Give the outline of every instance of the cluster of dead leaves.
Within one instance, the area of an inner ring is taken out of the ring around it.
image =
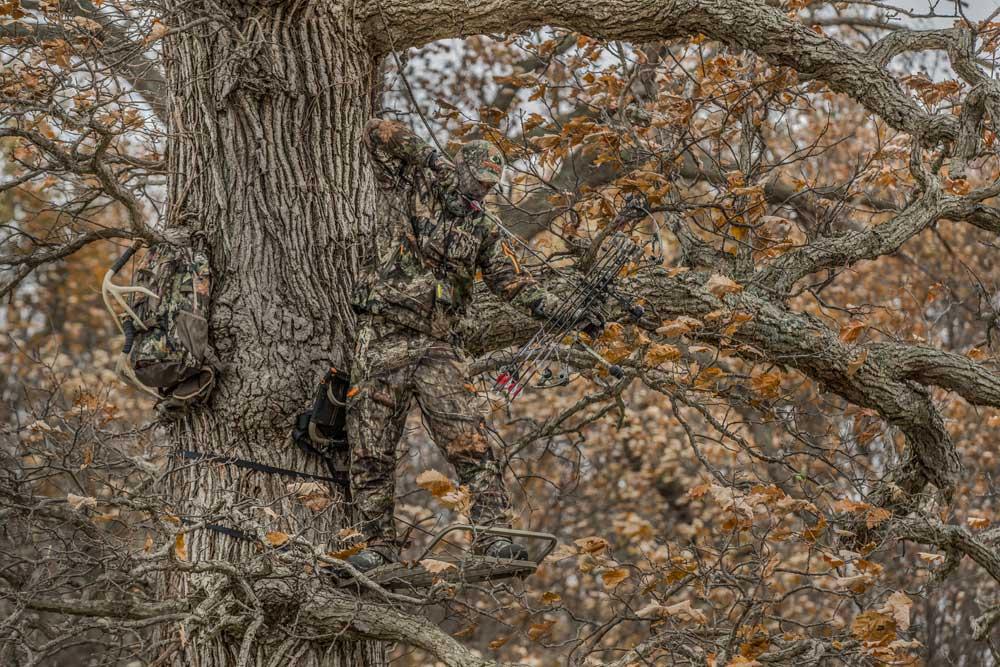
[[[468,515],[472,500],[471,493],[468,487],[464,485],[456,485],[446,476],[439,472],[432,470],[425,470],[417,476],[416,481],[419,486],[429,492],[444,506],[461,514]]]
[[[875,528],[891,518],[891,513],[887,510],[883,508],[873,506],[867,503],[855,501],[848,499],[837,500],[833,505],[833,509],[838,512],[853,514],[863,519],[867,528]]]
[[[293,495],[305,506],[314,512],[321,512],[326,509],[333,503],[333,499],[330,494],[330,489],[328,485],[317,483],[319,482],[297,482],[288,484],[286,487],[289,493]]]
[[[820,515],[819,510],[811,501],[793,498],[775,485],[756,485],[747,492],[713,483],[696,485],[690,488],[687,495],[691,500],[697,500],[707,496],[713,500],[716,507],[722,510],[724,518],[720,526],[723,530],[746,530],[759,518],[767,518],[774,530],[772,537],[776,539],[790,534],[789,529],[779,530],[778,526],[786,517],[797,518],[799,513]]]
[[[875,659],[893,664],[912,664],[913,659],[908,652],[921,644],[912,640],[899,639],[899,633],[904,633],[909,629],[912,600],[903,592],[897,591],[892,593],[880,608],[866,611],[857,615],[851,623],[851,634],[861,642],[865,651]]]

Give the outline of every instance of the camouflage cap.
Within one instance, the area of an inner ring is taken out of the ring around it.
[[[500,181],[504,170],[504,161],[500,150],[493,144],[484,140],[468,141],[460,148],[455,158],[456,168],[461,172],[465,172],[480,182],[491,183],[496,183]]]

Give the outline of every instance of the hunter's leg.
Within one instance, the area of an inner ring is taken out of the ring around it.
[[[352,498],[360,531],[370,546],[393,560],[398,554],[393,516],[398,442],[402,435],[411,398],[407,369],[385,364],[386,355],[406,348],[406,339],[361,327],[352,365],[352,379],[347,416],[348,441],[351,449],[350,476]]]
[[[510,527],[511,523],[510,504],[504,485],[500,463],[488,438],[484,419],[478,407],[475,394],[465,387],[469,383],[467,361],[459,348],[445,342],[435,341],[423,356],[414,377],[414,387],[424,419],[433,439],[456,470],[461,483],[468,486],[472,494],[471,519],[475,525]]]

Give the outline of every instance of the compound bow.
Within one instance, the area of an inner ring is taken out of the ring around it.
[[[493,384],[493,390],[505,394],[509,402],[515,400],[527,385],[540,375],[535,387],[544,388],[563,386],[570,382],[564,359],[560,359],[560,349],[575,347],[585,352],[617,378],[623,377],[624,373],[620,366],[609,362],[582,339],[580,333],[595,334],[606,320],[604,309],[609,297],[618,302],[636,322],[644,315],[644,308],[614,288],[613,283],[625,267],[641,258],[647,245],[654,244],[654,262],[661,247],[658,232],[652,235],[649,241],[639,244],[620,231],[614,232],[603,250],[583,276],[569,275],[550,265],[548,260],[507,229],[493,216],[487,213],[508,237],[519,243],[559,275],[573,282],[573,289],[555,310],[546,313],[541,327],[514,355],[510,362],[504,365]],[[648,215],[648,207],[642,197],[629,197],[614,226],[619,227],[630,220],[637,221]],[[578,327],[592,315],[596,315],[602,321]],[[551,368],[552,357],[562,366],[555,375]]]

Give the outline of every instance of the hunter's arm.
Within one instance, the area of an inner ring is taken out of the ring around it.
[[[371,153],[377,157],[385,156],[413,166],[422,167],[429,167],[436,170],[440,167],[443,159],[436,149],[418,137],[407,127],[401,123],[387,119],[372,118],[366,125],[363,132],[363,141]]]
[[[538,283],[526,268],[521,266],[512,242],[504,238],[497,225],[493,225],[483,243],[477,261],[485,283],[492,292],[514,305],[537,317],[543,317],[553,312],[558,303],[554,296],[546,292]]]

